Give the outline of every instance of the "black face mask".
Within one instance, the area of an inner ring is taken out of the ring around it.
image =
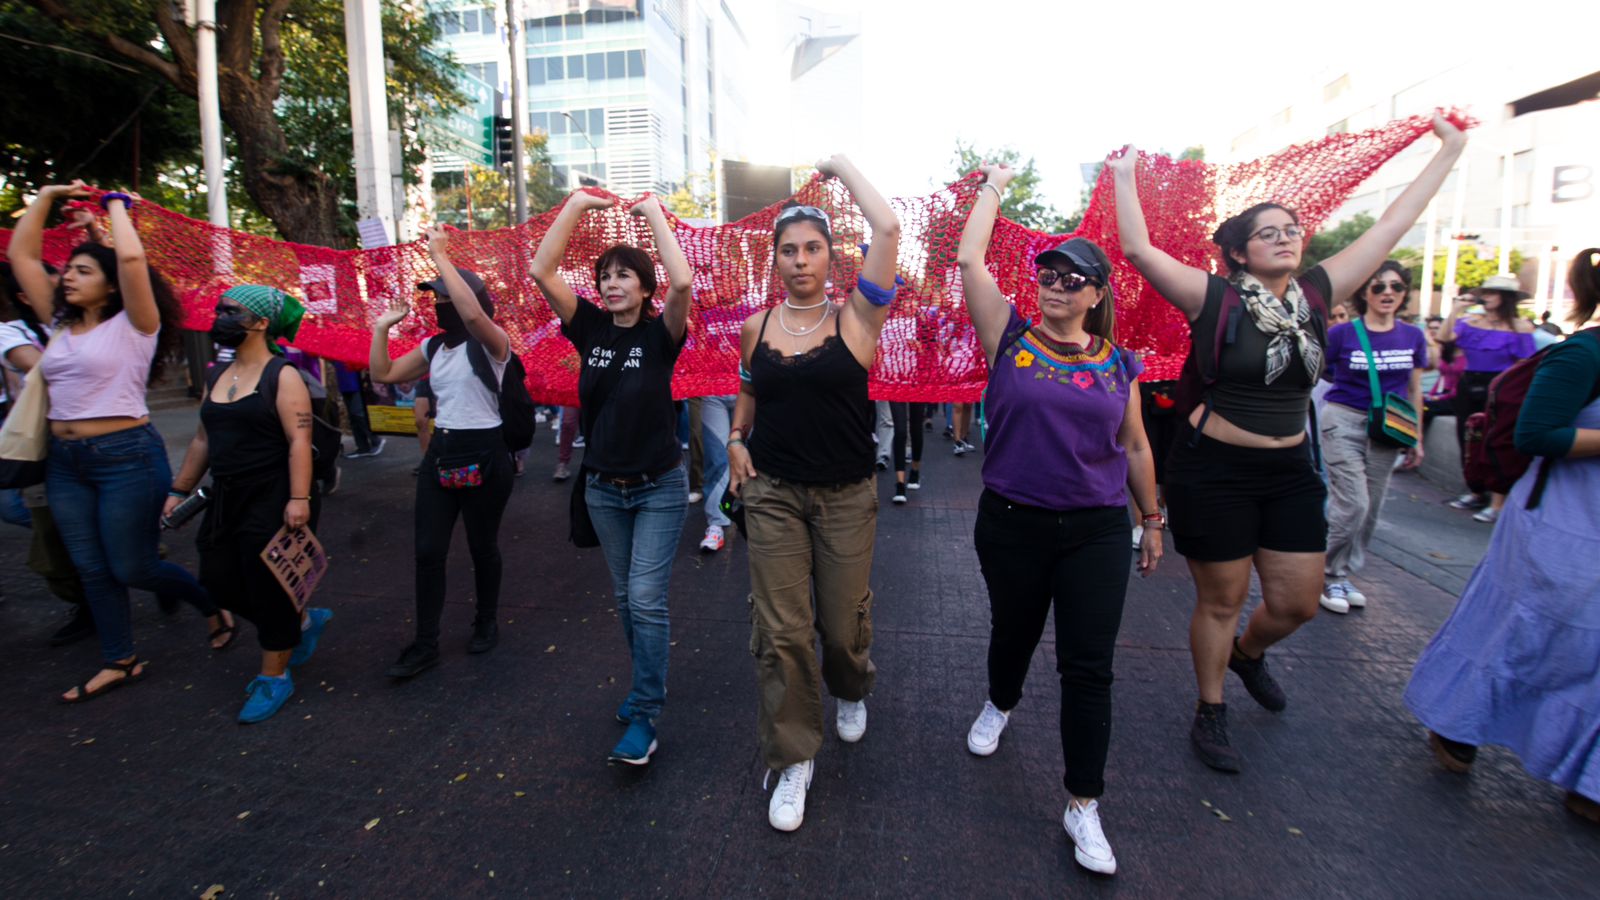
[[[447,346],[453,347],[466,340],[469,335],[468,331],[453,303],[436,303],[435,308],[437,324],[444,333]]]
[[[254,323],[255,317],[249,312],[242,310],[227,310],[218,312],[210,333],[211,340],[222,347],[237,348],[246,340],[251,330],[249,326]]]

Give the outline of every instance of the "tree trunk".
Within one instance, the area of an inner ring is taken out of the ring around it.
[[[265,97],[254,79],[229,76],[219,77],[219,97],[224,120],[235,137],[239,151],[238,161],[246,193],[287,240],[311,246],[350,247],[349,237],[340,230],[340,198],[336,184],[327,174],[319,170],[286,165],[287,140],[274,115],[275,97]]]

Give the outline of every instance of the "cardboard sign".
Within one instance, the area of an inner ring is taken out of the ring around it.
[[[281,528],[261,553],[262,560],[294,602],[296,610],[303,612],[312,594],[327,570],[328,560],[323,547],[308,527],[292,531],[286,526]]]

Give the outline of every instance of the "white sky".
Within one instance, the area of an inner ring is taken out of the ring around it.
[[[1063,210],[1075,207],[1081,186],[1078,164],[1097,160],[1124,142],[1175,153],[1192,144],[1223,142],[1284,106],[1294,88],[1323,73],[1335,78],[1349,66],[1394,63],[1404,68],[1446,69],[1453,61],[1473,59],[1486,66],[1513,66],[1519,53],[1567,52],[1578,34],[1600,67],[1594,40],[1600,4],[1562,0],[1524,0],[1513,5],[1466,2],[1241,0],[1177,2],[988,0],[978,3],[932,0],[808,0],[807,5],[826,10],[860,11],[867,72],[860,90],[868,126],[859,135],[840,135],[839,145],[886,194],[897,197],[927,193],[934,178],[944,179],[957,138],[985,147],[1013,146],[1036,159],[1047,199]],[[1437,53],[1437,66],[1416,54]]]

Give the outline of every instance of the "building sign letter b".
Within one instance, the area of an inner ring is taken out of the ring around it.
[[[1552,184],[1551,203],[1575,202],[1588,199],[1594,194],[1593,169],[1586,165],[1555,166],[1552,171]]]

